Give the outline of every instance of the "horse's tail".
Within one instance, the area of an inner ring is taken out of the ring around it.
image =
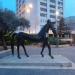
[[[15,39],[14,41],[15,37],[15,33],[11,34],[11,45],[12,55],[14,55],[14,47]]]

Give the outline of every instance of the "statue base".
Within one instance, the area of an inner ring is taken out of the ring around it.
[[[74,69],[75,71],[75,65],[72,63],[74,62],[72,62],[68,59],[61,55],[54,55],[54,59],[52,59],[47,55],[46,55],[43,57],[40,56],[42,55],[32,55],[29,57],[24,56],[26,55],[21,55],[21,59],[18,59],[16,55],[14,56],[10,55],[10,56],[5,57],[1,59],[0,60],[0,75],[10,75],[8,74],[13,75],[51,75],[49,74],[54,75],[69,75],[67,74],[72,75],[74,75],[75,73]]]
[[[21,55],[21,59],[18,59],[16,55],[14,56],[10,55],[10,56],[5,57],[2,59],[0,59],[0,65],[4,65],[15,66],[54,66],[67,67],[72,67],[72,62],[68,59],[61,55],[54,55],[54,59],[51,59],[51,57],[47,55],[46,55],[43,57],[40,56],[42,55],[32,55],[29,57],[24,56],[26,55]]]

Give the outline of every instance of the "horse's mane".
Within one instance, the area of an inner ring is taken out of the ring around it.
[[[42,29],[39,31],[38,35],[43,35],[45,32],[46,25],[44,25]]]
[[[38,34],[39,35],[43,36],[47,31],[48,33],[49,27],[51,29],[54,34],[54,36],[57,36],[56,29],[54,27],[55,22],[50,22],[49,24],[45,24]]]

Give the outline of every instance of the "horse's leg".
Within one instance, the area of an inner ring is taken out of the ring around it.
[[[14,41],[15,40],[11,39],[11,45],[12,55],[14,55]]]
[[[47,43],[48,48],[49,52],[49,56],[53,59],[54,58],[51,54],[51,46]]]
[[[12,55],[14,55],[14,46],[15,45],[11,44]]]
[[[19,50],[19,46],[21,45],[17,44],[17,50],[18,56],[16,56],[20,59],[21,59]]]
[[[23,43],[22,46],[24,50],[25,55],[28,57],[29,57],[29,56],[26,51],[26,49]]]
[[[11,41],[10,39],[11,45],[12,56],[13,54],[14,56],[14,51],[15,39],[14,41],[15,35],[13,33],[11,36]]]
[[[43,52],[45,47],[45,43],[43,43],[43,45],[41,53],[42,57],[44,57]]]

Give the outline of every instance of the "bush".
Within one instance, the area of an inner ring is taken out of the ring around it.
[[[7,45],[11,45],[11,34],[10,36],[8,32],[5,36],[5,38]],[[31,42],[33,41],[25,40],[25,45],[29,45],[33,43]],[[15,42],[15,46],[16,44],[16,39],[15,37],[13,41]]]
[[[59,39],[55,37],[49,37],[49,43],[53,45],[56,45],[58,43]]]
[[[66,44],[70,44],[70,41],[62,41],[59,39],[55,37],[49,37],[49,43],[53,45],[58,45],[56,44],[61,45]]]
[[[33,43],[32,42],[28,40],[25,40],[25,45],[29,45]]]

